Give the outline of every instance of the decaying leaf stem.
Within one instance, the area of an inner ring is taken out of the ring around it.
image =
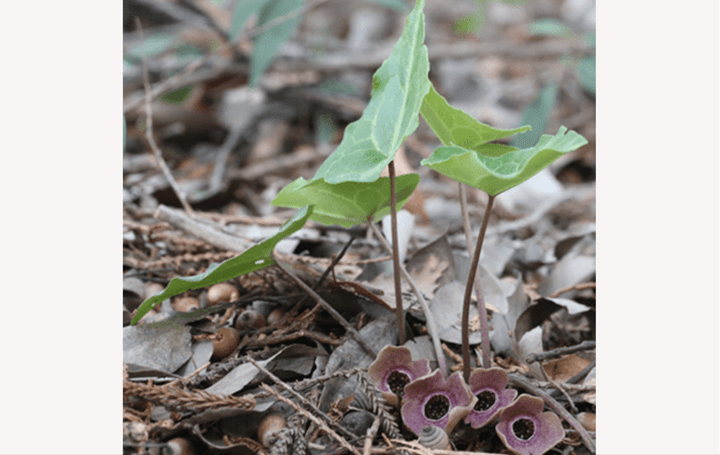
[[[463,303],[462,324],[462,346],[464,379],[468,383],[470,375],[469,325],[469,312],[471,296],[483,242],[495,196],[489,195],[488,201],[475,250],[471,264]],[[487,315],[484,301],[479,294],[478,299],[478,308],[480,315],[480,321],[482,333],[482,337],[481,342],[483,354],[483,362],[485,363],[486,355],[488,364],[484,366],[489,367],[489,354],[490,350],[487,323]]]
[[[388,166],[390,182],[391,229],[393,265],[394,282],[396,302],[396,314],[398,322],[399,334],[399,345],[404,345],[405,341],[404,326],[404,318],[402,302],[400,272],[399,270],[400,266],[397,225],[397,212],[396,207],[397,201],[394,160],[391,160]]]
[[[436,324],[427,304],[422,294],[419,289],[403,266],[401,265],[399,269],[402,276],[409,284],[420,304],[426,319],[428,331],[431,336],[439,367],[444,374],[448,374],[444,356],[441,345]],[[392,248],[369,216],[368,221],[370,228],[388,253],[392,253]]]

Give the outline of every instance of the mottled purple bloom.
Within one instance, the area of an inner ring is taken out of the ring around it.
[[[388,345],[379,353],[376,359],[368,368],[368,374],[382,393],[387,403],[395,406],[398,402],[398,397],[402,398],[404,394],[404,386],[418,378],[426,375],[430,373],[429,363],[427,359],[423,359],[413,362],[410,350],[404,347],[397,347]]]
[[[513,389],[505,389],[508,381],[508,376],[506,372],[499,368],[486,369],[480,368],[472,372],[469,379],[469,386],[472,393],[476,396],[478,400],[470,414],[465,418],[465,423],[469,424],[476,429],[480,428],[496,418],[502,409],[508,406],[516,397],[517,391]]]
[[[563,438],[564,431],[558,416],[551,412],[543,412],[543,400],[523,393],[514,403],[502,410],[500,417],[500,421],[496,426],[496,430],[506,447],[516,454],[521,455],[539,455],[543,454],[560,442]]]
[[[446,381],[440,369],[416,380],[405,386],[405,403],[402,407],[401,411],[404,422],[414,433],[419,434],[425,425],[430,425],[440,427],[450,434],[460,420],[469,414],[477,400],[463,379],[460,372],[453,373]]]

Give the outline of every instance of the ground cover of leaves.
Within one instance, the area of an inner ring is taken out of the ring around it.
[[[365,371],[375,357],[277,265],[229,280],[238,293],[228,301],[215,304],[207,289],[189,291],[162,304],[137,327],[128,324],[141,302],[164,287],[173,277],[196,275],[272,235],[294,212],[268,204],[285,185],[299,177],[309,179],[341,140],[345,126],[359,117],[369,97],[373,74],[399,36],[406,14],[372,2],[309,2],[295,34],[279,50],[254,89],[248,86],[253,42],[243,37],[231,51],[221,47],[231,24],[234,3],[129,1],[125,1],[125,112],[127,136],[123,165],[123,318],[124,334],[123,453],[179,453],[184,443],[192,453],[445,453],[414,446],[417,436],[402,426],[396,409],[384,407]],[[582,83],[572,59],[594,51],[576,39],[529,34],[531,22],[552,17],[581,32],[590,20],[563,1],[530,1],[522,5],[489,2],[479,36],[455,34],[457,20],[477,14],[475,2],[458,1],[449,9],[446,2],[426,0],[427,38],[433,83],[451,103],[498,129],[521,126],[525,109],[548,83],[557,83],[557,100],[546,119],[545,131],[553,134],[562,125],[580,132],[590,144],[559,160],[527,184],[497,197],[485,242],[480,275],[488,302],[494,365],[516,377],[509,386],[527,394],[542,389],[595,436],[595,100]],[[457,184],[418,164],[440,144],[424,122],[399,150],[395,164],[399,174],[418,172],[422,180],[404,209],[412,215],[399,225],[407,238],[405,265],[430,303],[451,370],[461,370],[459,315],[469,265]],[[277,244],[276,257],[281,266],[302,279],[350,323],[376,352],[397,342],[390,260],[376,238],[365,228],[347,229],[308,222],[302,230]],[[422,312],[405,282],[402,297],[413,339],[406,344],[415,356],[438,366]],[[450,434],[453,450],[480,453],[509,453],[492,427],[475,430],[463,423]],[[146,67],[152,88],[173,80],[161,93],[188,88],[152,99],[152,125],[147,121],[142,61],[132,51],[148,40]],[[568,454],[590,453],[577,431],[564,421],[565,437],[552,451]],[[484,213],[485,195],[470,189],[467,197],[474,236]],[[240,342],[228,353],[212,356],[223,327],[236,328]],[[283,417],[280,431],[264,442],[257,432],[268,416]],[[171,187],[145,135],[151,125],[153,138],[178,188]],[[479,349],[478,311],[471,315],[471,343]],[[207,61],[182,77],[176,72],[205,57]],[[133,18],[141,18],[142,37]]]

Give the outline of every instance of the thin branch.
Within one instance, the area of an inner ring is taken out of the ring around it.
[[[287,275],[319,304],[337,321],[341,324],[350,335],[354,337],[357,342],[369,353],[375,358],[377,355],[377,351],[365,341],[356,329],[346,321],[344,317],[337,312],[332,306],[323,299],[312,289],[294,274],[287,269],[275,258],[273,252],[273,259],[278,267]]]
[[[554,292],[554,293],[549,296],[551,298],[556,298],[565,293],[575,290],[592,289],[596,288],[596,283],[592,282],[588,282],[566,287]]]
[[[153,151],[158,165],[161,169],[184,208],[189,215],[194,216],[194,211],[188,203],[184,192],[178,185],[163,158],[162,153],[156,143],[153,136],[153,128],[151,102],[149,76],[145,51],[143,51],[142,56],[143,78],[145,94],[146,130],[146,138],[150,146]],[[136,26],[139,32],[141,40],[144,44],[144,37],[141,24],[139,19],[135,17]]]
[[[353,454],[357,455],[361,455],[359,451],[325,424],[325,422],[319,419],[304,409],[296,405],[293,401],[286,398],[266,384],[261,384],[261,387],[266,391],[273,395],[279,400],[289,405],[296,411],[306,417],[325,432]]]
[[[217,230],[210,226],[187,216],[180,211],[168,207],[160,204],[155,214],[155,217],[168,222],[172,225],[200,239],[213,246],[224,250],[235,251],[245,251],[250,245],[250,243],[240,238],[232,236]]]
[[[437,357],[440,370],[445,374],[448,373],[445,360],[440,341],[439,333],[432,314],[421,292],[407,271],[401,264],[399,269],[403,277],[409,284],[420,304],[427,321],[427,325],[428,331],[432,339],[435,352]],[[369,226],[382,245],[386,252],[392,254],[392,249],[382,234],[372,221],[371,219],[368,219]]]
[[[595,349],[596,345],[596,341],[585,341],[577,345],[568,347],[554,349],[550,351],[540,353],[532,354],[526,359],[526,363],[532,363],[537,361],[541,361],[553,358],[558,358],[564,355],[580,351]]]
[[[313,404],[299,394],[293,389],[268,370],[258,363],[253,358],[249,357],[247,359],[257,368],[274,382],[305,406],[309,408],[325,420],[331,425],[336,427],[346,437],[353,439],[356,436],[344,428],[338,425],[324,413]]]

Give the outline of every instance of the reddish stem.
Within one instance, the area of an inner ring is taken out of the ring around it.
[[[398,321],[399,335],[399,345],[401,346],[405,343],[404,322],[401,289],[399,250],[398,242],[397,221],[397,212],[396,207],[397,201],[395,175],[394,159],[388,165],[390,181],[390,189],[391,195],[390,199],[391,209],[391,230],[394,271],[394,282],[396,302],[396,313]]]
[[[488,202],[479,235],[471,265],[464,298],[462,318],[462,341],[463,369],[465,381],[469,382],[470,372],[469,328],[469,310],[471,297],[482,246],[489,219],[492,206],[495,196],[489,195]],[[487,316],[484,301],[479,295],[478,302],[478,307],[483,334],[481,342],[484,357],[489,354],[489,340],[487,334]]]

